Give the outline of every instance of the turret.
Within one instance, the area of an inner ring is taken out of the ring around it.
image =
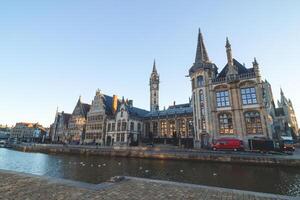
[[[233,61],[232,52],[231,45],[229,41],[228,37],[226,37],[226,46],[225,44],[226,49],[227,59],[228,65],[233,66]]]
[[[234,64],[232,54],[231,44],[230,43],[228,37],[226,37],[226,46],[225,44],[227,57],[228,69],[227,76],[231,78],[233,78],[231,77],[238,74],[235,64],[234,66]]]

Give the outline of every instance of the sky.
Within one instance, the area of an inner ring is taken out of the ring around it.
[[[149,78],[152,68],[153,60],[155,59],[161,82],[160,87],[160,108],[173,104],[186,103],[191,95],[190,81],[186,76],[195,58],[198,28],[202,31],[209,57],[221,70],[226,64],[225,40],[228,35],[232,47],[233,57],[248,67],[252,67],[253,58],[256,57],[260,65],[262,76],[272,84],[274,97],[278,100],[281,86],[287,97],[292,101],[299,120],[300,114],[300,92],[298,92],[300,68],[300,0],[251,0],[247,1],[233,0],[191,0],[187,1],[167,0],[140,1],[136,0],[88,0],[48,0],[44,1],[34,0],[12,0],[0,2],[0,85],[1,94],[0,107],[0,124],[12,125],[18,122],[38,122],[47,127],[54,121],[57,106],[59,111],[72,112],[80,95],[83,102],[91,103],[97,89],[108,95],[116,95],[133,100],[134,106],[149,110]]]

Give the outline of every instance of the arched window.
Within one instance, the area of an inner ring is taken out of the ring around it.
[[[223,113],[219,115],[219,133],[222,134],[233,134],[233,130],[232,115],[228,113]]]
[[[199,91],[200,107],[200,116],[201,114],[199,121],[199,129],[206,130],[205,112],[204,99],[204,97],[203,90],[201,90]]]
[[[120,131],[121,129],[121,120],[118,120],[117,127],[117,131]]]
[[[260,113],[256,111],[252,112],[246,112],[245,115],[246,130],[247,134],[261,134],[263,133],[262,128],[261,120],[260,115]]]
[[[130,130],[133,131],[134,131],[134,122],[131,122],[130,125]]]
[[[198,87],[202,87],[204,84],[203,76],[198,76],[197,79],[197,85]]]

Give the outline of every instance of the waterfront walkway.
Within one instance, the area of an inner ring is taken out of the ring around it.
[[[292,197],[268,194],[235,190],[189,184],[138,178],[130,177],[126,177],[120,178],[116,181],[105,182],[100,184],[91,184],[73,181],[62,179],[31,175],[4,170],[0,170],[0,199],[11,200],[21,200],[25,199],[32,200],[44,199],[51,200],[61,200],[76,199],[80,200],[89,199],[126,200],[142,200],[167,199],[211,200],[209,199],[218,200],[261,200],[286,199],[293,200],[298,198]]]

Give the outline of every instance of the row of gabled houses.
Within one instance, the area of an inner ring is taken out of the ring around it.
[[[225,46],[227,58],[227,62],[220,72],[217,67],[209,58],[201,32],[199,30],[195,61],[188,71],[191,83],[191,97],[188,103],[170,106],[166,109],[159,109],[159,88],[160,78],[154,61],[152,72],[150,76],[150,111],[134,107],[132,100],[119,99],[116,95],[110,96],[103,94],[98,89],[91,104],[85,104],[79,99],[72,113],[57,112],[50,131],[53,142],[81,143],[94,143],[102,145],[130,145],[137,144],[142,141],[153,141],[164,144],[185,141],[196,148],[209,147],[214,140],[225,137],[238,138],[246,144],[249,139],[256,138],[280,139],[281,136],[291,136],[295,138],[299,136],[299,131],[296,117],[291,100],[287,99],[281,90],[281,100],[275,105],[270,82],[261,79],[260,66],[255,58],[250,68],[233,58],[233,54],[228,37]]]
[[[182,133],[181,138],[192,137],[192,128],[191,124],[192,116],[192,111],[189,104],[185,105],[174,105],[162,111],[155,111],[151,112],[133,106],[133,100],[123,99],[125,98],[119,99],[116,95],[110,96],[102,94],[100,90],[97,90],[91,105],[83,103],[80,97],[71,115],[64,112],[56,112],[55,120],[50,129],[50,133],[53,142],[57,142],[79,144],[119,145],[136,145],[144,139],[153,137],[170,138],[174,138],[176,135],[176,129],[178,133]],[[158,129],[161,120],[164,124],[160,132]],[[154,133],[150,131],[150,124],[152,129]]]

